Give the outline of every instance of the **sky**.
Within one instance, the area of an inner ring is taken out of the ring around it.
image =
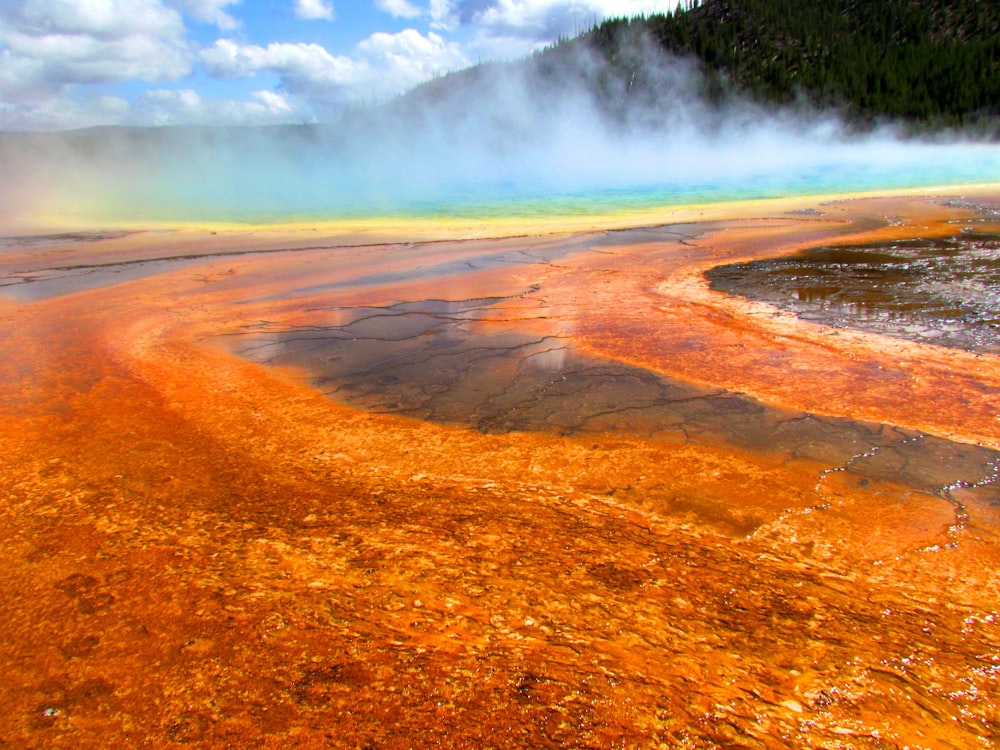
[[[665,12],[678,4],[670,0],[0,0],[0,130],[65,130],[104,125],[237,125],[330,122],[347,108],[385,101],[433,77],[483,61],[515,58],[587,28],[603,18]]]

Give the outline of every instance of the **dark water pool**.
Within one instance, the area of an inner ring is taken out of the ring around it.
[[[852,328],[917,341],[981,352],[1000,353],[1000,235],[970,232],[962,232],[944,239],[915,239],[875,245],[811,248],[791,256],[716,267],[706,274],[713,289],[761,301],[792,312],[806,320],[837,327]]]
[[[409,301],[387,306],[331,309],[336,325],[290,327],[261,323],[228,340],[229,347],[245,358],[266,365],[294,365],[310,371],[314,385],[334,400],[371,412],[392,413],[494,433],[518,431],[544,432],[576,437],[614,433],[638,435],[649,439],[703,444],[717,442],[827,463],[831,471],[848,471],[869,481],[896,481],[949,499],[954,488],[973,488],[981,501],[1000,504],[1000,453],[886,425],[778,409],[737,394],[673,380],[644,369],[614,361],[591,358],[574,350],[569,341],[553,335],[532,337],[513,328],[477,325],[502,298]]]

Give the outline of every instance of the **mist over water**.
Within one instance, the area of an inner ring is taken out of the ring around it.
[[[65,133],[6,133],[0,139],[0,220],[33,215],[83,221],[235,221],[258,222],[374,217],[389,215],[456,216],[554,215],[760,197],[989,182],[1000,180],[1000,144],[941,138],[934,141],[898,138],[889,128],[851,135],[834,116],[788,111],[770,112],[740,100],[709,108],[699,95],[701,79],[689,62],[666,59],[646,59],[641,75],[656,78],[658,95],[654,102],[630,99],[631,85],[593,95],[602,72],[595,62],[579,57],[557,76],[541,81],[531,65],[494,65],[453,79],[445,78],[394,103],[348,114],[339,123],[265,128],[111,128]]]

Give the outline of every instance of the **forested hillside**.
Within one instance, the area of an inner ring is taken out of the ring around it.
[[[846,106],[853,115],[894,117],[958,124],[980,116],[1000,114],[1000,2],[989,0],[711,0],[689,11],[652,17],[636,26],[651,35],[665,51],[695,55],[709,71],[723,75],[758,97],[784,103],[803,95],[819,106]],[[614,38],[629,21],[616,21],[593,30],[588,43],[614,56]]]
[[[648,18],[608,20],[576,38],[564,40],[534,55],[526,64],[541,82],[566,83],[571,68],[605,110],[663,106],[673,83],[649,63],[651,56],[681,56],[694,60],[703,74],[698,91],[710,104],[723,105],[739,94],[764,103],[839,109],[850,121],[861,124],[890,118],[917,127],[981,127],[996,133],[1000,110],[1000,0],[705,0],[701,4]],[[477,81],[483,70],[475,68],[428,84],[417,96],[449,96],[447,88]],[[599,60],[599,69],[579,69],[581,51]]]

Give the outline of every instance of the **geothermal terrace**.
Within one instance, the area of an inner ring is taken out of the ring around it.
[[[888,272],[868,255],[865,298],[835,305],[847,281],[808,285],[816,270],[772,263],[817,246],[840,259],[922,245],[979,253],[981,273],[994,271],[1000,192],[746,203],[559,224],[237,227],[18,232],[0,242],[0,467],[2,507],[0,742],[15,747],[652,747],[990,747],[997,741],[1000,661],[1000,369],[991,288],[970,272],[942,292],[940,276],[921,276],[918,288],[944,302],[928,313],[926,298],[896,291],[934,264],[908,255]],[[756,262],[802,291],[786,306],[753,278]],[[954,320],[971,298],[982,300],[971,324]]]

